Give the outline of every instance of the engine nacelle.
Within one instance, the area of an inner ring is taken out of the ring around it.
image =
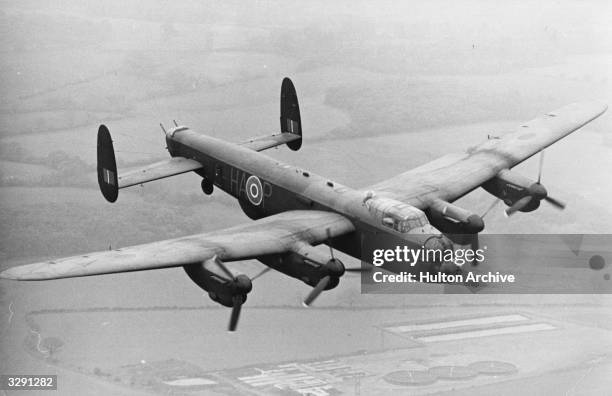
[[[204,290],[208,292],[210,298],[214,301],[227,307],[232,307],[234,303],[234,297],[241,297],[243,303],[247,300],[247,295],[252,289],[252,283],[250,278],[243,274],[237,275],[231,279],[216,265],[216,259],[210,259],[202,263],[183,266],[185,271],[192,281]]]
[[[484,229],[484,222],[480,216],[443,200],[435,200],[429,207],[426,212],[429,220],[432,225],[441,231],[446,234],[474,234],[478,233]]]
[[[519,210],[523,212],[529,212],[539,208],[541,200],[547,197],[547,191],[542,185],[530,179],[512,171],[506,169],[501,171],[493,178],[483,184],[482,187],[488,192],[494,196],[502,200],[506,205],[510,207],[523,198],[530,196],[534,198],[530,200],[526,205],[522,206]]]
[[[345,268],[341,261],[326,254],[321,253],[311,245],[304,244],[294,251],[282,254],[278,254],[259,257],[258,260],[270,267],[289,276],[302,281],[312,287],[316,286],[323,277],[328,276],[331,278],[325,290],[333,289],[338,285],[340,277],[344,274]]]

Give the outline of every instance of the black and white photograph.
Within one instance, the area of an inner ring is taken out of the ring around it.
[[[608,395],[612,384],[612,109],[612,3],[605,0],[433,1],[127,0],[0,0],[0,318],[0,395],[317,395]]]

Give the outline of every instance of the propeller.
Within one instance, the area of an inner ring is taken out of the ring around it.
[[[250,278],[251,280],[252,281],[262,276],[266,273],[272,269],[269,267],[267,267],[254,276]]]
[[[554,198],[548,196],[544,198],[544,200],[555,207],[560,210],[563,210],[566,206],[566,204]]]
[[[236,330],[242,306],[246,299],[245,297],[252,289],[252,280],[260,277],[270,270],[269,266],[251,278],[243,274],[235,275],[230,271],[220,259],[216,255],[212,258],[222,271],[231,279],[232,303],[232,307],[228,331],[232,332]]]
[[[479,249],[479,233],[472,233],[469,242],[471,250],[475,251]],[[480,215],[480,219],[484,221],[484,217],[488,215],[499,203],[502,200],[498,199],[495,199],[484,212]],[[474,256],[470,262],[471,265],[475,265],[475,258]]]
[[[306,307],[310,306],[314,301],[328,286],[333,276],[338,278],[345,273],[346,269],[340,260],[336,259],[334,253],[331,241],[331,232],[330,228],[326,228],[327,239],[327,243],[329,247],[331,259],[325,264],[321,265],[321,269],[326,274],[319,281],[304,300],[302,304]],[[351,268],[351,272],[356,272],[357,268]]]
[[[537,182],[539,184],[541,184],[541,180],[543,168],[544,158],[544,153],[543,149],[540,153],[539,166]]]
[[[333,261],[335,258],[332,245],[331,229],[328,227],[326,228],[327,242],[328,246],[330,250],[330,255]]]
[[[243,298],[239,295],[235,295],[232,299],[233,304],[231,312],[230,320],[228,328],[228,331],[232,332],[236,330],[243,302]]]
[[[547,202],[557,209],[564,210],[566,204],[559,200],[548,196],[548,192],[541,184],[544,160],[544,153],[543,149],[540,153],[539,168],[537,182],[528,187],[527,190],[528,195],[516,201],[515,203],[505,210],[505,214],[509,216],[521,210],[531,203],[532,199],[543,200]]]
[[[344,271],[346,272],[355,273],[370,272],[372,271],[372,267],[373,266],[369,265],[368,266],[352,267],[346,268],[345,266]],[[327,243],[329,247],[332,260],[336,260],[334,254],[331,241],[331,232],[330,228],[326,228],[327,238]]]
[[[314,301],[328,285],[331,279],[330,275],[327,275],[320,279],[320,280],[317,284],[308,295],[303,302],[303,305],[306,307],[310,306]]]
[[[234,280],[237,278],[236,277],[225,265],[218,257],[216,254],[213,258],[213,260],[222,270],[230,279]]]
[[[345,266],[345,272],[350,273],[358,273],[371,272],[372,270],[372,266],[370,265],[364,265],[360,267],[350,267],[346,268]]]
[[[501,200],[498,198],[499,199],[495,199],[489,207],[485,210],[481,216],[482,219],[484,219],[484,218]]]
[[[504,211],[505,215],[508,217],[519,211],[525,207],[530,203],[534,196],[528,195],[518,200],[512,205]]]
[[[541,185],[542,174],[544,161],[544,152],[543,149],[540,153],[539,169],[538,174],[537,185],[542,188],[541,194],[544,196],[541,198],[558,209],[562,210],[567,206],[563,202],[559,200],[549,196],[546,190]]]

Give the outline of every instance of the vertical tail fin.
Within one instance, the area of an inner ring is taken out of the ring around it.
[[[285,77],[282,82],[281,91],[281,96],[280,100],[281,104],[281,113],[280,118],[281,132],[295,134],[301,137],[286,144],[291,150],[295,151],[299,150],[302,144],[302,129],[299,106],[295,88],[292,82],[289,78]]]
[[[110,202],[116,202],[118,195],[118,180],[116,163],[112,139],[108,128],[104,125],[100,125],[97,136],[97,165],[98,183],[101,191],[106,200]]]

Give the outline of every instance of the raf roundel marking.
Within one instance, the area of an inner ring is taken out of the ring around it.
[[[252,175],[247,179],[245,187],[246,187],[246,191],[248,200],[254,205],[261,205],[263,198],[263,190],[262,185],[260,179],[256,176]]]

